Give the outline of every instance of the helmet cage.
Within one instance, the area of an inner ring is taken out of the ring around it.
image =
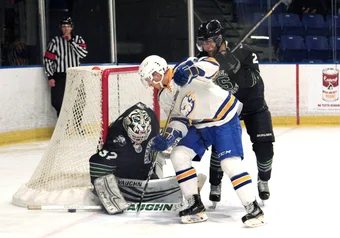
[[[203,50],[203,42],[214,42],[216,45],[216,47],[220,47],[222,43],[223,40],[221,35],[217,35],[219,36],[213,36],[206,39],[203,37],[197,37],[196,44],[197,49],[202,52]]]
[[[144,141],[147,140],[151,132],[151,119],[147,112],[144,110],[139,109],[135,109],[127,116],[123,119],[123,126],[127,133],[130,139],[136,144],[140,144]]]

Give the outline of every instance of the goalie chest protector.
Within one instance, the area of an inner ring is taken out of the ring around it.
[[[141,107],[139,103],[128,109],[114,122],[109,126],[109,129],[107,139],[102,149],[109,151],[111,156],[116,157],[114,160],[116,167],[114,173],[116,177],[136,179],[140,179],[142,180],[146,179],[151,165],[153,163],[144,163],[144,157],[147,144],[150,140],[152,138],[158,134],[160,130],[159,122],[153,110],[147,107],[142,108],[142,109],[146,110],[151,119],[151,126],[152,130],[147,140],[143,141],[141,145],[141,150],[136,148],[134,142],[129,138],[127,133],[123,126],[123,119],[128,116],[130,112]]]

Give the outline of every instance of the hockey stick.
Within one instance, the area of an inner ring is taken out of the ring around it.
[[[99,205],[30,205],[26,207],[29,210],[38,210],[59,211],[66,211],[71,213],[79,211],[100,211],[104,209],[104,207]],[[142,210],[150,212],[174,212],[178,210],[182,207],[183,203],[142,203],[141,206],[141,210]],[[137,209],[137,203],[128,203],[129,207],[128,208],[125,212],[135,212]]]
[[[147,179],[145,184],[141,195],[140,200],[137,207],[137,214],[139,213],[144,196],[150,179],[156,164],[156,160],[158,152],[158,151],[154,152],[153,151],[152,160],[152,165],[150,168]],[[178,88],[174,95],[174,98],[170,109],[169,114],[166,121],[164,128],[162,132],[162,136],[164,136],[166,132],[166,130],[170,121],[172,113],[174,109],[177,99],[180,89],[181,88]]]
[[[70,206],[64,205],[66,206],[60,205],[30,205],[26,207],[29,210],[66,210],[69,212],[74,212],[78,210],[86,210],[91,211],[102,210],[103,208],[102,206],[98,205],[83,205],[85,206],[80,205]]]
[[[279,0],[267,13],[267,14],[262,17],[260,21],[256,24],[255,25],[236,45],[231,51],[232,53],[239,48],[246,39],[256,30],[263,21],[267,19],[280,4],[283,3],[288,6],[291,2],[293,0]]]

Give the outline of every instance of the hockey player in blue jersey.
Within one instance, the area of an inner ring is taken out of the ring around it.
[[[196,58],[192,57],[185,60],[173,68],[168,68],[167,63],[164,59],[156,55],[146,57],[139,67],[139,74],[143,84],[159,89],[158,99],[161,107],[165,112],[169,113],[172,102],[177,100],[171,115],[171,119],[164,136],[158,135],[152,139],[152,149],[156,151],[163,151],[174,144],[176,140],[180,139],[179,143],[173,148],[170,158],[173,166],[183,195],[188,202],[188,207],[179,213],[182,223],[192,223],[206,221],[208,218],[197,188],[197,179],[196,170],[192,166],[192,159],[200,160],[207,149],[213,144],[218,154],[218,158],[221,163],[221,167],[231,180],[233,186],[247,213],[241,220],[246,225],[252,227],[264,224],[263,212],[256,201],[256,196],[252,188],[252,180],[243,163],[243,151],[241,134],[242,130],[239,118],[239,113],[242,109],[242,104],[229,92],[222,89],[213,83],[213,79],[218,75],[219,65],[217,61],[210,57]]]

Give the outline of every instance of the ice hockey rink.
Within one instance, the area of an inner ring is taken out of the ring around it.
[[[141,212],[138,217],[135,213],[127,213],[119,215],[109,216],[99,211],[93,212],[81,211],[74,213],[70,213],[63,211],[31,211],[11,204],[12,196],[22,184],[28,181],[48,144],[49,141],[0,147],[0,186],[1,190],[0,203],[0,238],[18,237],[23,238],[64,237],[106,237],[127,238],[134,237],[139,238],[146,237],[150,238],[199,237],[227,237],[236,238],[245,237],[249,238],[290,237],[340,237],[340,232],[338,227],[339,205],[339,181],[338,177],[340,160],[340,127],[274,127],[276,138],[272,178],[270,182],[271,196],[270,201],[266,202],[263,208],[267,225],[256,228],[244,228],[240,219],[245,213],[227,177],[223,178],[222,200],[215,210],[208,207],[212,204],[208,201],[209,184],[207,180],[201,193],[209,218],[208,222],[186,225],[180,223],[176,213],[164,212]],[[256,163],[247,134],[243,132],[245,160],[254,181],[256,181]],[[210,154],[208,151],[202,161],[194,164],[198,172],[208,175]],[[165,169],[167,175],[174,174],[169,160]]]

